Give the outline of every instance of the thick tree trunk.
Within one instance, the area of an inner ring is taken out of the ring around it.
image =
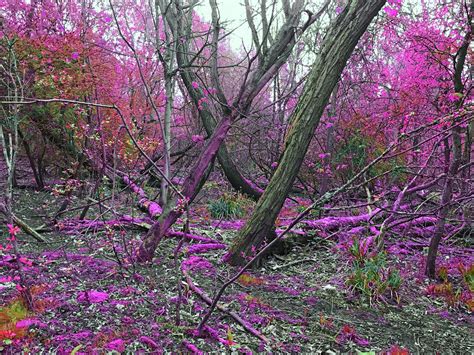
[[[351,2],[338,17],[325,37],[320,53],[314,64],[296,108],[291,118],[285,142],[285,148],[277,169],[264,193],[258,202],[253,214],[241,231],[231,251],[229,262],[234,265],[242,265],[255,249],[274,235],[274,222],[296,177],[308,147],[314,131],[318,124],[330,96],[350,56],[358,41],[372,20],[384,4],[386,0],[358,0]]]
[[[206,180],[215,159],[218,150],[231,127],[231,124],[236,117],[230,116],[223,119],[216,128],[211,139],[205,148],[201,153],[194,167],[184,182],[181,193],[187,200],[188,204],[192,202]],[[179,203],[177,198],[173,198],[168,201],[161,214],[158,220],[153,226],[145,237],[141,245],[137,254],[138,261],[151,261],[158,245],[168,229],[172,226],[183,213],[183,210],[178,207]]]

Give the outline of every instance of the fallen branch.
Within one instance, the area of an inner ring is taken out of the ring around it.
[[[59,229],[66,234],[74,234],[80,232],[80,231],[89,229],[95,231],[105,227],[118,228],[129,225],[149,230],[152,222],[146,218],[134,218],[128,215],[125,215],[117,219],[105,221],[99,220],[90,220],[68,219],[61,220],[58,224]],[[180,238],[184,238],[185,240],[194,241],[202,243],[207,243],[215,245],[224,245],[213,239],[180,231],[169,230],[166,235],[167,237]],[[213,249],[220,249],[223,247],[216,247]]]
[[[25,233],[33,237],[37,241],[42,243],[46,243],[46,240],[34,229],[21,219],[15,215],[13,215],[13,219],[14,223],[20,227]]]
[[[146,211],[151,218],[155,218],[162,213],[162,207],[157,203],[148,199],[146,195],[144,190],[131,180],[128,176],[124,175],[122,178],[123,182],[136,194],[138,195],[139,199],[138,204],[140,208]]]
[[[298,260],[282,265],[278,265],[274,267],[273,266],[273,270],[277,270],[288,267],[296,265],[302,263],[308,262],[312,262],[317,263],[318,261],[319,260],[308,258],[310,259],[304,259]]]
[[[18,226],[27,234],[33,237],[37,241],[42,243],[46,243],[46,241],[35,229],[30,226],[24,221],[15,215],[13,213],[12,216],[14,223]],[[0,203],[0,213],[4,214],[6,217],[6,209],[4,205]]]
[[[213,250],[225,249],[228,247],[224,244],[220,243],[210,243],[206,244],[201,244],[190,246],[188,247],[187,252],[186,252],[188,256],[193,254],[197,254],[204,253],[208,251]]]
[[[223,306],[217,304],[216,308],[222,312],[227,314],[232,318],[245,329],[245,330],[265,343],[268,343],[268,339],[257,330],[254,328],[247,322],[234,312]],[[183,273],[186,279],[186,281],[190,289],[194,292],[205,302],[209,305],[213,303],[212,299],[202,290],[195,285],[187,272],[183,270]]]
[[[354,226],[364,222],[368,222],[374,217],[381,212],[381,209],[374,209],[371,213],[355,216],[328,217],[316,220],[304,220],[299,223],[303,224],[306,228],[317,229],[321,229],[327,231],[337,228],[344,227]]]

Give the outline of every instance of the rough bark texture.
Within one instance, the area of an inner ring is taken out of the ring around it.
[[[245,261],[245,256],[251,255],[252,249],[259,246],[274,235],[274,222],[296,177],[312,137],[314,130],[317,126],[330,96],[350,56],[358,41],[372,20],[384,4],[386,0],[358,0],[350,2],[332,25],[325,38],[319,55],[314,64],[294,113],[291,118],[285,142],[285,149],[276,171],[264,193],[259,200],[252,216],[240,233],[233,247],[229,262],[235,265],[242,265]]]

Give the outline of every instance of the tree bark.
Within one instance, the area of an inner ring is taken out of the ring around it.
[[[325,38],[319,55],[314,64],[304,88],[301,97],[291,118],[285,141],[285,148],[277,169],[264,193],[258,202],[253,214],[241,231],[231,250],[229,262],[234,265],[242,265],[253,252],[264,243],[270,241],[275,234],[274,229],[274,223],[298,172],[314,132],[319,122],[329,98],[345,66],[359,39],[363,34],[372,20],[385,3],[385,0],[357,0],[350,2],[331,26]]]
[[[455,179],[463,159],[461,129],[458,123],[458,119],[454,115],[452,133],[452,149],[453,155],[448,166],[449,166],[443,189],[440,208],[438,214],[438,219],[435,232],[430,242],[427,259],[425,272],[428,277],[432,279],[436,277],[436,258],[440,242],[445,232],[446,219],[451,209]],[[453,84],[455,93],[463,95],[465,90],[462,78],[462,74],[464,67],[467,53],[471,43],[472,33],[474,30],[471,17],[474,10],[474,0],[471,0],[470,7],[470,13],[468,13],[468,24],[469,28],[466,34],[462,45],[459,49],[455,58],[454,69]],[[455,108],[460,110],[463,101],[460,99]],[[449,148],[446,154],[449,159],[450,153]],[[469,142],[466,140],[465,145]]]

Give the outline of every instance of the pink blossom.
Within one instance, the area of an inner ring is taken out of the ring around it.
[[[17,235],[16,234],[20,231],[20,228],[17,226],[12,225],[14,224],[7,224],[9,234],[13,237]]]
[[[195,81],[193,81],[192,84],[192,86],[194,89],[198,89],[199,88],[199,84]]]
[[[79,57],[79,53],[77,52],[72,52],[71,57],[73,60],[77,60]]]

